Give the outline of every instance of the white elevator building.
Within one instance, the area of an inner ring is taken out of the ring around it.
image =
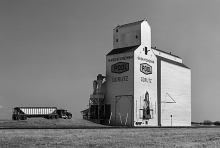
[[[90,95],[90,103],[89,116],[103,124],[130,126],[191,126],[191,70],[183,64],[182,59],[179,57],[155,48],[151,48],[151,28],[146,20],[136,22],[117,26],[113,31],[113,49],[106,56],[106,76],[104,77],[100,75],[96,83],[98,83],[98,90],[95,85],[93,95]],[[104,82],[101,81],[105,78]]]

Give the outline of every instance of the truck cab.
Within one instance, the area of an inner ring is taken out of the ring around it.
[[[66,112],[68,111],[64,109],[57,109],[57,114],[59,115],[59,119],[60,118],[68,119],[66,118],[71,119],[72,118],[72,114],[70,112]]]

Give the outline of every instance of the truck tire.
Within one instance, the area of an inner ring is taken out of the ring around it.
[[[17,116],[17,120],[21,120],[22,119],[21,116]]]
[[[58,117],[59,116],[55,115],[55,119],[58,119]]]
[[[25,116],[23,116],[23,120],[27,120],[27,117]]]
[[[68,119],[71,119],[73,117],[69,115],[68,114]]]
[[[53,115],[52,114],[51,119],[54,119],[56,117]]]

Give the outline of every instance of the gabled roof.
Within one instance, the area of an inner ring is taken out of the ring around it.
[[[119,25],[114,29],[118,28],[121,28],[135,25],[140,24],[145,21],[147,21],[145,19],[143,20],[131,23],[120,25]]]
[[[107,54],[108,55],[112,55],[122,53],[130,52],[134,52],[140,45],[138,45],[134,46],[126,47],[114,49]]]
[[[185,65],[182,63],[177,62],[166,58],[162,57],[156,55],[157,59],[159,59],[166,62],[179,66],[189,69],[191,68],[189,68]]]

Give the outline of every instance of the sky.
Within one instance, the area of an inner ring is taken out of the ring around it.
[[[54,106],[60,108],[65,108],[73,114],[73,118],[82,118],[80,112],[88,107],[90,94],[92,94],[93,88],[92,84],[98,74],[105,74],[105,62],[106,54],[112,50],[113,46],[113,29],[119,24],[124,24],[147,19],[151,27],[152,35],[152,46],[183,58],[183,63],[191,69],[192,91],[192,121],[197,122],[201,122],[205,120],[220,121],[220,89],[220,83],[219,79],[220,73],[219,63],[220,55],[220,0],[144,0],[112,0],[108,1],[98,0],[29,0],[0,0],[0,119],[11,119],[12,109],[17,106],[37,106],[41,107],[50,106]]]

